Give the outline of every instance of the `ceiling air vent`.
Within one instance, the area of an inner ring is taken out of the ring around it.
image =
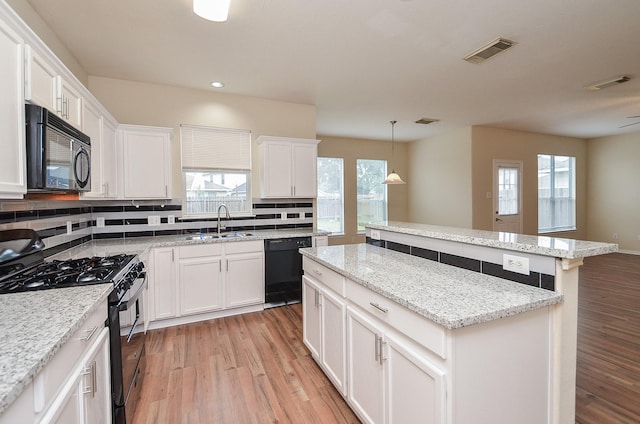
[[[502,52],[515,45],[516,43],[510,40],[502,38],[497,38],[488,44],[480,48],[464,57],[464,61],[465,60],[471,63],[478,64]]]
[[[612,86],[626,82],[630,80],[630,77],[622,75],[623,76],[618,76],[594,83],[586,85],[585,88],[590,91],[595,91]]]
[[[415,121],[415,123],[420,124],[426,124],[424,125],[430,124],[435,122],[439,122],[439,120],[438,119],[426,118],[422,118]]]

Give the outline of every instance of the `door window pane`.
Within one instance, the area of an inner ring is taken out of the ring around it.
[[[576,229],[576,213],[575,158],[566,156],[538,155],[538,226],[541,233]]]
[[[358,159],[356,164],[357,166],[357,218],[358,232],[364,232],[365,229],[364,224],[370,222],[378,222],[387,220],[387,193],[386,186],[383,182],[387,174],[387,162],[383,160]]]
[[[332,234],[344,234],[344,222],[343,171],[343,158],[330,158],[318,157],[317,162],[317,184],[318,188],[317,199],[317,225],[319,230],[327,231]]]
[[[519,213],[518,206],[519,208],[518,191],[518,168],[512,168],[500,167],[498,170],[498,192],[499,196],[498,211],[498,215],[516,215]]]

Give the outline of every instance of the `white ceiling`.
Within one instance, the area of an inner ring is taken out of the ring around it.
[[[212,23],[193,14],[190,0],[28,0],[90,75],[213,90],[208,84],[215,79],[225,82],[224,92],[315,105],[317,109],[317,134],[386,140],[390,139],[390,120],[397,120],[396,141],[416,140],[473,124],[587,138],[640,130],[640,124],[619,128],[639,120],[626,117],[640,114],[640,0],[232,0],[228,22]],[[461,58],[499,36],[518,42],[516,46],[477,66]],[[628,83],[594,92],[583,89],[586,84],[620,75],[633,77]],[[413,123],[422,116],[442,120],[427,126]]]

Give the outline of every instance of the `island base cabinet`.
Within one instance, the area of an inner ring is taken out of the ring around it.
[[[384,413],[384,397],[383,360],[380,355],[382,329],[370,319],[350,308],[347,308],[347,353],[349,366],[348,373],[348,402],[362,421],[366,423],[383,423]]]
[[[346,350],[345,346],[346,328],[346,303],[328,290],[322,288],[306,276],[303,276],[303,341],[311,352],[313,357],[320,366],[339,392],[346,397]]]

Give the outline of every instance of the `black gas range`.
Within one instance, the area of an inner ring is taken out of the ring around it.
[[[142,293],[147,283],[144,265],[136,255],[119,254],[100,257],[91,257],[45,261],[43,253],[44,244],[35,231],[28,229],[0,230],[0,295],[14,293],[34,292],[42,290],[76,287],[95,284],[113,284],[113,289],[108,297],[108,318],[105,324],[109,328],[112,399],[112,422],[116,424],[131,422],[138,398],[145,367],[144,331]],[[124,329],[120,329],[120,314],[127,314],[131,323]]]

